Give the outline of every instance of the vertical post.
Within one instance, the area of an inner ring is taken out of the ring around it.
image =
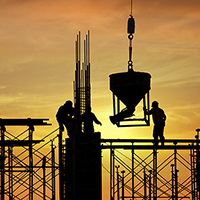
[[[11,197],[11,158],[10,145],[8,148],[8,165],[9,179],[9,200],[13,199]]]
[[[132,200],[134,200],[134,146],[133,148],[134,144],[133,142],[132,145]]]
[[[145,168],[144,166],[144,200],[148,199],[147,198],[147,190],[146,192],[147,188],[146,177],[146,173]]]
[[[175,172],[176,182],[177,186],[175,187],[176,191],[176,200],[178,200],[178,174],[179,170],[176,169]]]
[[[4,186],[5,182],[5,170],[4,172],[5,168],[4,170],[5,164],[4,165],[5,155],[5,142],[4,144],[5,136],[5,126],[1,124],[1,144],[2,142],[1,149],[0,161],[1,167],[1,200],[4,200],[5,198],[4,196],[5,190]]]
[[[32,146],[33,134],[34,128],[32,124],[31,123],[31,119],[28,120],[30,120],[29,129],[29,200],[33,200],[33,155]]]
[[[118,97],[117,98],[117,114],[121,113],[120,112],[120,101]],[[115,123],[118,125],[120,125],[120,122]]]
[[[111,153],[110,160],[110,192],[111,200],[114,200],[114,172],[115,174],[114,170],[115,172],[114,167],[115,169],[114,162],[114,151],[111,147],[111,150],[110,155]],[[111,146],[112,148],[112,144],[111,142]]]
[[[171,164],[172,169],[171,173],[172,181],[172,200],[174,200],[174,164]]]
[[[120,200],[120,196],[119,187],[119,168],[120,166],[119,165],[114,167],[118,168],[117,169],[117,173],[116,171],[117,175],[117,200]]]
[[[115,117],[116,113],[116,109],[115,100],[115,96],[113,92],[113,114]]]
[[[191,168],[191,192],[192,200],[196,199],[195,198],[195,187],[194,172],[194,150],[195,152],[194,148],[194,144],[192,144],[193,149],[190,150],[190,154]]]
[[[88,96],[89,106],[91,106],[91,92],[90,89],[91,91],[90,78],[90,66],[91,68],[90,63],[90,32],[88,29],[88,91],[89,89]]]
[[[46,162],[46,158],[44,155],[43,160],[42,166],[43,170],[43,200],[47,199],[46,198],[46,192],[45,188],[46,184],[46,176],[45,172]]]
[[[53,141],[51,141],[51,146],[52,156],[51,154],[52,158],[51,156],[52,166],[50,167],[52,167],[51,171],[52,169],[52,200],[55,200],[55,153],[53,143]]]
[[[147,97],[147,107],[149,112],[150,108],[150,101],[149,103],[150,99],[149,91],[148,90]],[[149,124],[150,126],[150,115],[147,115],[148,126]]]
[[[153,150],[153,200],[157,200],[157,150],[155,147]]]
[[[174,164],[175,178],[175,200],[178,200],[178,187],[177,172],[177,153],[176,144],[175,142],[174,156]]]
[[[150,170],[149,173],[149,200],[151,200],[151,178],[152,170]]]
[[[197,199],[200,199],[200,158],[199,143],[199,135],[200,129],[196,129],[197,135],[195,136],[196,140],[196,148],[197,146],[196,151],[196,167],[195,171],[196,187],[196,193]]]
[[[12,158],[13,160],[12,151],[12,147],[9,146],[8,151],[8,157],[9,171],[9,200],[12,200],[13,198],[13,170],[12,172],[13,168],[12,170],[13,165],[12,161],[13,162]]]
[[[143,100],[143,106],[146,110],[146,99],[144,95]],[[146,119],[147,121],[146,116],[148,116],[144,110],[144,119],[146,122]],[[143,90],[144,92],[144,87]]]
[[[122,198],[120,199],[124,200],[125,197],[124,192],[124,185],[125,187],[124,180],[124,175],[125,171],[123,171],[125,170],[121,171],[122,175]]]
[[[112,171],[113,167],[112,166],[112,150],[113,152],[112,148],[111,147],[110,149],[110,200],[112,200]],[[112,147],[112,143],[110,143],[110,146]]]
[[[62,130],[59,129],[59,176],[60,188],[59,186],[60,192],[60,199],[63,199],[63,169],[62,154]]]
[[[115,191],[114,193],[115,185],[115,159],[114,155],[115,157],[114,153],[115,155],[114,148],[112,153],[113,153],[112,157],[113,157],[112,163],[113,161],[112,167],[113,165],[113,192],[112,197],[113,195],[113,200],[115,199]]]

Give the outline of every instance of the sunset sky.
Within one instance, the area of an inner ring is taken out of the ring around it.
[[[103,138],[152,138],[152,120],[150,127],[128,128],[118,128],[110,123],[109,118],[112,113],[112,94],[109,89],[109,74],[127,71],[128,52],[127,23],[130,12],[130,0],[103,0],[99,1],[93,0],[41,0],[0,0],[0,7],[0,114],[0,118],[49,118],[52,126],[48,128],[47,133],[57,127],[55,115],[59,106],[69,99],[73,100],[72,83],[74,79],[75,61],[75,42],[77,33],[81,30],[82,40],[89,29],[91,33],[91,70],[92,92],[92,108],[98,119],[102,122],[103,126],[95,126],[95,131],[101,131]],[[133,0],[133,16],[136,22],[136,31],[133,42],[133,52],[134,70],[151,73],[152,79],[150,95],[151,101],[156,100],[160,103],[160,107],[164,109],[167,116],[165,138],[194,138],[196,128],[200,127],[200,54],[200,0]]]

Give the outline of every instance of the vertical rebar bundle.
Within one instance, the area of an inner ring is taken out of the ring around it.
[[[91,91],[90,76],[90,34],[89,30],[87,36],[86,34],[86,38],[84,41],[84,46],[83,63],[81,60],[81,33],[79,32],[78,36],[77,34],[77,39],[75,43],[76,55],[76,65],[75,76],[75,80],[73,84],[74,90],[74,102],[76,111],[75,115],[76,123],[76,129],[77,133],[82,131],[82,127],[80,119],[81,114],[85,113],[86,106],[91,106],[91,94],[90,89]]]

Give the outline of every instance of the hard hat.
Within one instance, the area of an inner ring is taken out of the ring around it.
[[[153,101],[152,103],[152,107],[158,107],[158,103],[159,104],[157,101]]]

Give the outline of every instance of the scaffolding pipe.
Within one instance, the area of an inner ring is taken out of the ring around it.
[[[157,150],[155,147],[153,150],[153,200],[157,200]]]
[[[110,200],[112,200],[112,148],[110,148]],[[112,146],[112,143],[109,145]]]
[[[120,199],[124,200],[125,198],[124,190],[125,188],[124,179],[124,175],[125,171],[123,171],[125,170],[121,171],[122,175],[122,198]]]
[[[134,143],[132,143],[132,153],[131,151],[132,155],[132,200],[134,200]]]
[[[146,175],[145,166],[144,168],[144,200],[147,200],[147,184]]]
[[[115,157],[114,159],[115,153],[113,149],[113,153],[112,157],[114,158],[112,160],[113,164],[112,162],[113,172],[113,200],[115,199],[115,193],[114,188],[115,190],[114,186],[115,188]]]
[[[60,199],[63,199],[63,178],[62,174],[63,170],[62,159],[62,130],[59,129],[59,178],[60,188],[59,186],[60,192]]]
[[[174,156],[174,164],[175,178],[175,200],[178,200],[178,186],[177,171],[177,153],[176,144],[175,142]]]
[[[55,151],[53,145],[53,139],[51,142],[51,149],[52,153],[51,158],[52,162],[51,164],[52,170],[51,168],[52,172],[52,200],[55,200]]]
[[[4,195],[5,191],[4,185],[5,179],[5,162],[4,164],[5,156],[5,144],[4,146],[5,142],[4,144],[5,140],[5,126],[3,125],[1,125],[1,144],[2,142],[1,149],[1,155],[0,159],[1,169],[1,200],[4,200],[5,199]]]
[[[33,151],[32,147],[33,133],[34,129],[33,125],[29,125],[29,200],[33,200]]]
[[[151,178],[152,170],[150,170],[149,173],[149,200],[151,200]]]
[[[9,147],[8,150],[8,160],[9,158],[8,162],[9,166],[9,171],[8,169],[9,173],[9,200],[12,200],[13,198],[13,152],[12,147]]]
[[[171,187],[172,193],[172,200],[174,200],[174,164],[171,164],[172,169],[171,173],[172,181],[172,189]]]
[[[117,200],[120,200],[120,195],[119,182],[119,168],[120,166],[119,165],[114,167],[118,168],[117,169],[117,173],[116,171],[117,175]]]

